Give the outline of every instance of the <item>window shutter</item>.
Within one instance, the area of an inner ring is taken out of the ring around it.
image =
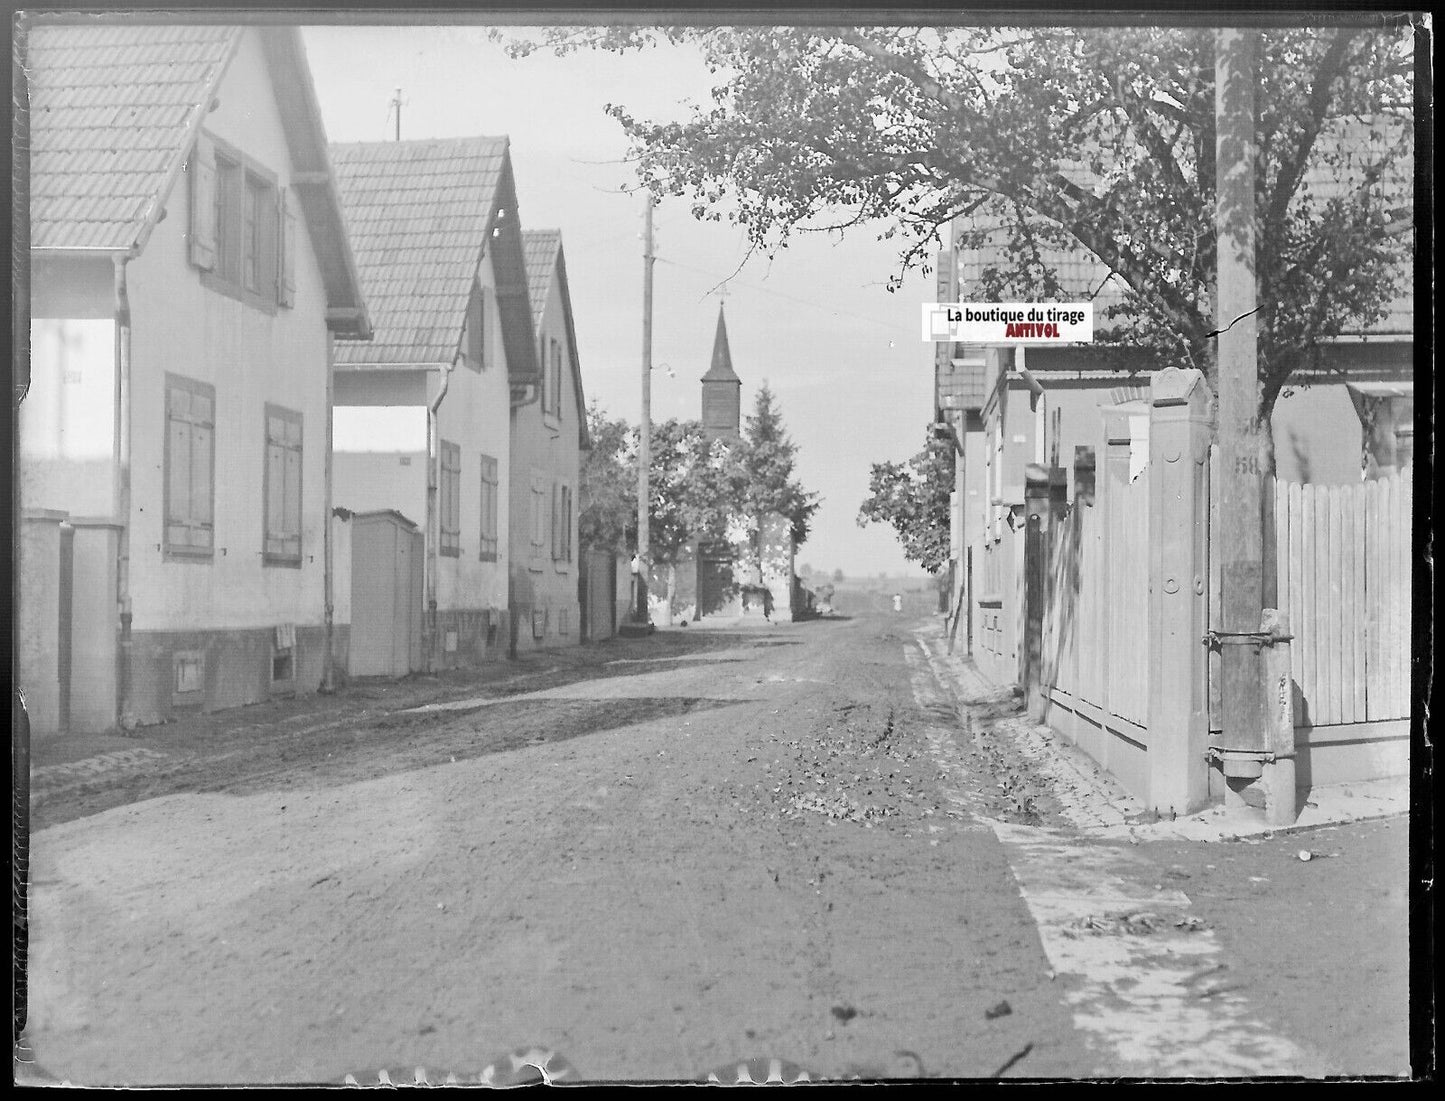
[[[183,420],[168,416],[169,448],[169,480],[166,504],[167,542],[174,546],[186,546],[190,544],[188,524],[192,499],[191,484],[191,425]]]
[[[485,315],[485,289],[478,283],[475,287],[469,326],[469,352],[474,368],[480,370],[485,367]]]
[[[190,262],[205,271],[213,270],[216,260],[216,237],[218,229],[215,223],[215,191],[217,184],[217,174],[213,144],[205,134],[199,134],[190,167],[191,186],[190,197]]]
[[[281,551],[279,540],[284,532],[284,518],[285,478],[283,447],[275,437],[274,428],[266,448],[266,527],[268,552],[276,553]]]
[[[190,519],[194,525],[209,526],[212,522],[212,429],[210,425],[192,424],[190,428],[192,448],[191,456]]]
[[[278,226],[277,245],[279,256],[277,267],[278,282],[277,295],[278,306],[293,307],[295,298],[295,276],[296,218],[286,187],[278,190]]]
[[[300,555],[301,499],[301,452],[298,446],[287,448],[285,452],[285,514],[283,518],[283,530],[286,537],[285,553]]]
[[[559,521],[560,509],[560,485],[553,483],[551,497],[551,556],[554,561],[560,558],[561,551],[560,534],[561,525]]]

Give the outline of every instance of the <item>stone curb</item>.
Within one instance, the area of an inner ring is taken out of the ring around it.
[[[1027,718],[1005,717],[993,720],[993,730],[1001,732],[1051,781],[1065,819],[1086,835],[1107,839],[1150,840],[1230,841],[1243,838],[1306,831],[1330,825],[1389,818],[1409,814],[1409,778],[1403,777],[1321,786],[1312,790],[1293,825],[1270,826],[1261,809],[1247,806],[1212,806],[1194,814],[1164,821],[1142,821],[1147,809],[1100,765],[1046,724],[1031,723]],[[947,653],[941,626],[930,622],[914,634],[942,682],[953,692],[961,707],[1002,701],[1015,687],[993,685],[970,660]]]

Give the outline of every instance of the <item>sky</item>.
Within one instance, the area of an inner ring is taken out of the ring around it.
[[[664,199],[655,210],[652,415],[655,420],[700,417],[701,376],[709,366],[719,306],[725,302],[730,347],[747,414],[764,379],[776,394],[787,428],[799,448],[797,473],[803,485],[824,498],[797,563],[853,575],[923,574],[905,559],[890,527],[855,523],[873,462],[907,459],[921,448],[932,409],[932,346],[919,339],[919,303],[933,300],[932,278],[915,271],[895,294],[884,286],[901,263],[897,243],[878,242],[874,226],[797,238],[774,261],[757,255],[737,270],[746,253],[744,231],[727,223],[696,222],[685,199]],[[641,403],[644,207],[621,128],[603,109],[612,102],[650,120],[684,118],[684,102],[707,102],[714,77],[691,47],[662,47],[625,55],[587,50],[559,58],[546,51],[512,61],[480,26],[349,26],[306,27],[304,37],[328,137],[333,141],[377,141],[395,136],[390,103],[400,88],[402,139],[508,134],[523,228],[562,229],[585,393],[610,415],[638,423]]]

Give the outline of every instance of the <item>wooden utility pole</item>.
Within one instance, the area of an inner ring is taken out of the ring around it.
[[[1262,514],[1263,476],[1258,399],[1255,203],[1257,30],[1225,29],[1216,32],[1216,173],[1218,422],[1220,531],[1214,545],[1221,558],[1222,626],[1216,634],[1221,653],[1223,701],[1222,765],[1225,776],[1243,783],[1262,775],[1267,724],[1260,633],[1263,606],[1264,554]]]
[[[638,511],[637,574],[635,620],[641,625],[649,622],[647,583],[649,575],[649,489],[651,412],[650,379],[652,367],[652,320],[654,244],[653,231],[653,209],[655,200],[651,192],[646,192],[644,234],[644,277],[642,377],[637,506]]]

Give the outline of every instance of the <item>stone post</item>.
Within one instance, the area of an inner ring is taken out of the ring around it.
[[[1270,694],[1267,706],[1270,720],[1265,733],[1266,762],[1263,768],[1267,822],[1275,827],[1293,825],[1297,817],[1296,765],[1291,654],[1287,613],[1273,608],[1264,608],[1261,621],[1261,632],[1274,640],[1263,649],[1264,680]]]
[[[1029,717],[1034,722],[1041,722],[1046,709],[1042,679],[1042,630],[1047,595],[1046,588],[1049,552],[1049,481],[1047,467],[1030,463],[1025,469],[1024,542],[1024,601],[1023,636],[1019,641],[1022,686]]]
[[[31,736],[61,733],[60,640],[61,605],[62,595],[61,568],[61,526],[67,519],[67,512],[47,509],[27,509],[23,512],[18,550],[18,606],[15,610],[18,686],[23,691]]]
[[[1098,608],[1108,608],[1117,597],[1111,587],[1112,555],[1118,550],[1112,545],[1118,537],[1122,489],[1128,485],[1131,430],[1130,415],[1127,409],[1115,406],[1101,408],[1103,424],[1101,453],[1098,460],[1096,491],[1101,523],[1102,540],[1097,582]],[[1117,701],[1110,701],[1110,667],[1109,640],[1105,630],[1096,641],[1101,703],[1104,709],[1111,712]]]
[[[1207,628],[1207,476],[1210,439],[1210,390],[1200,371],[1169,368],[1154,374],[1151,384],[1149,498],[1149,652],[1152,663],[1148,701],[1149,804],[1159,812],[1191,813],[1208,803],[1208,734],[1207,650],[1202,642]]]
[[[116,594],[118,587],[118,545],[125,527],[112,518],[72,518],[74,530],[74,567],[70,720],[74,733],[96,733],[114,730],[119,724],[119,627]]]

